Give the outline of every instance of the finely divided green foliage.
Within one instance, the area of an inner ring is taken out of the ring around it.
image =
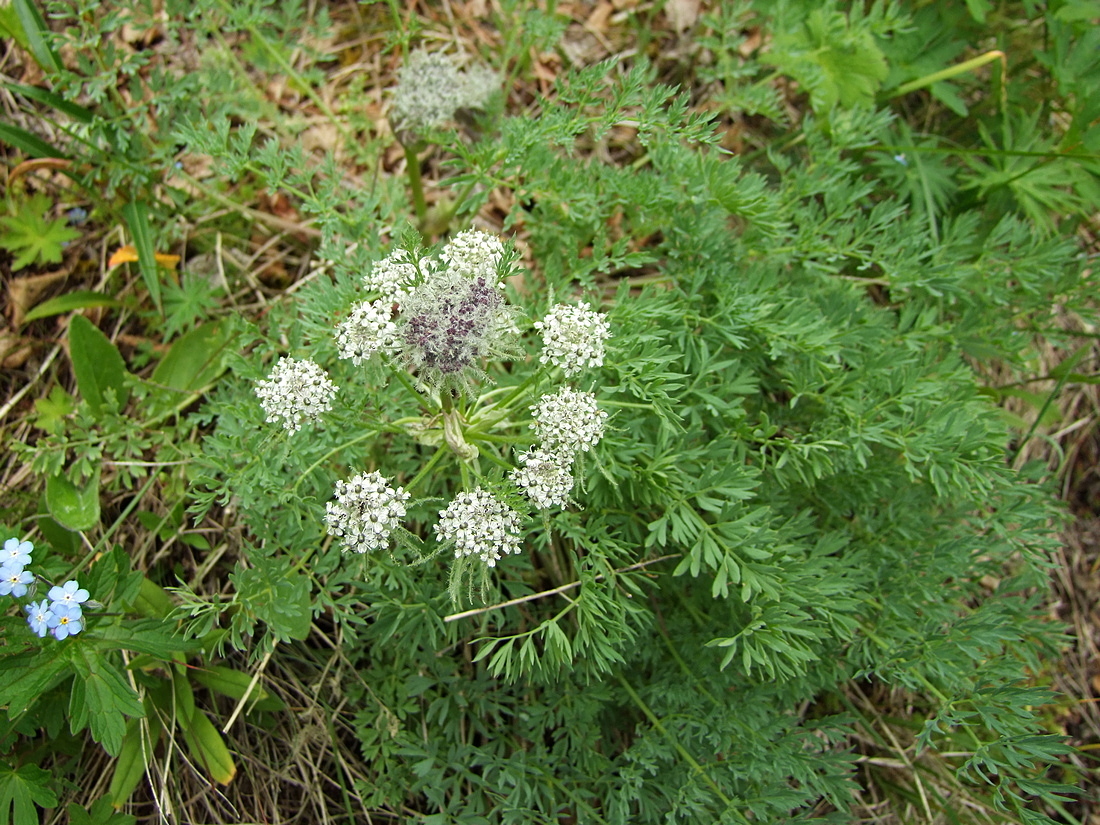
[[[640,65],[608,92],[605,67],[571,77],[535,118],[505,119],[496,138],[450,147],[463,161],[454,188],[505,186],[518,193],[511,221],[524,220],[533,259],[551,294],[621,281],[607,308],[615,336],[597,386],[612,416],[610,430],[587,466],[581,510],[560,514],[528,534],[529,555],[501,560],[495,581],[502,599],[579,581],[567,592],[450,623],[442,561],[406,566],[402,557],[344,558],[324,544],[321,515],[335,479],[369,463],[401,478],[415,474],[433,452],[385,423],[418,412],[383,372],[332,367],[349,403],[323,428],[288,443],[264,428],[248,380],[262,376],[259,346],[214,407],[219,429],[207,442],[204,506],[219,494],[239,507],[257,564],[279,559],[317,579],[314,608],[340,629],[344,654],[363,674],[346,685],[372,779],[360,789],[369,805],[413,806],[461,821],[552,822],[567,814],[582,822],[808,820],[824,799],[844,822],[854,775],[846,740],[857,720],[828,708],[849,680],[875,680],[914,692],[927,719],[918,744],[973,753],[957,763],[961,776],[991,784],[1005,815],[1036,819],[1028,798],[1049,797],[1040,767],[1063,750],[1027,710],[1040,696],[1022,687],[1059,640],[1040,609],[1052,513],[1044,489],[1004,468],[1002,419],[988,405],[964,356],[1019,357],[1020,337],[1004,314],[1026,317],[1076,286],[1069,244],[1047,241],[1014,217],[986,227],[969,214],[936,228],[866,176],[868,136],[889,126],[889,115],[855,110],[805,125],[805,149],[756,175],[710,146],[709,126],[679,108],[673,92],[650,85]],[[315,281],[270,326],[298,352],[331,356],[330,329],[354,290],[354,270],[335,262],[336,281]],[[637,123],[645,161],[627,169],[573,156],[627,116]],[[428,490],[444,501],[455,483],[454,469],[434,475]],[[531,318],[545,310],[543,294],[514,295]],[[411,515],[410,530],[422,534],[434,516],[426,508]],[[271,615],[272,633],[287,634],[285,622]],[[620,216],[618,236],[609,233],[608,215]]]
[[[393,178],[350,190],[339,166],[226,116],[263,109],[264,101],[232,98],[244,69],[235,63],[205,110],[178,99],[161,127],[192,154],[209,155],[219,178],[289,194],[322,234],[308,283],[269,307],[261,324],[232,316],[183,334],[147,383],[135,378],[107,338],[93,340],[117,370],[75,363],[81,402],[63,424],[64,396],[43,408],[33,469],[73,487],[98,477],[101,461],[157,452],[186,459],[191,515],[232,514],[235,561],[224,599],[177,588],[184,634],[206,648],[317,660],[316,633],[335,649],[319,680],[351,719],[368,779],[355,788],[368,808],[423,814],[427,822],[847,822],[858,776],[851,736],[865,724],[844,697],[852,685],[880,685],[910,696],[913,753],[934,750],[1007,821],[1044,822],[1036,798],[1057,806],[1060,791],[1043,773],[1065,748],[1033,711],[1050,696],[1034,684],[1061,639],[1041,605],[1056,513],[1041,482],[1006,467],[1004,422],[982,391],[972,365],[995,358],[1021,365],[1053,305],[1085,306],[1074,246],[1043,213],[1083,209],[1090,185],[1068,180],[1069,160],[1046,163],[1011,151],[1049,148],[1030,120],[1005,111],[979,131],[989,159],[944,160],[937,139],[916,132],[881,104],[892,90],[940,67],[886,47],[911,24],[895,4],[874,4],[866,14],[797,3],[724,6],[708,20],[711,62],[698,68],[723,110],[747,105],[785,127],[783,106],[760,61],[736,60],[734,30],[754,20],[775,28],[770,64],[805,87],[811,110],[784,142],[747,161],[721,151],[714,121],[679,90],[657,84],[651,65],[608,62],[568,74],[527,112],[484,123],[480,138],[440,132],[457,230],[503,189],[505,238],[520,238],[533,271],[506,292],[521,313],[522,352],[488,365],[466,413],[514,394],[499,427],[470,431],[483,463],[461,459],[448,446],[431,400],[377,361],[358,367],[338,359],[332,332],[362,295],[360,276],[394,247],[416,248],[407,195]],[[558,386],[538,368],[533,321],[577,295],[601,304],[613,331],[603,368],[583,378],[612,417],[602,443],[579,460],[578,507],[525,522],[524,548],[467,589],[431,530],[455,491],[500,483],[515,453],[531,444],[525,406]],[[116,752],[144,748],[133,718],[182,703],[190,745],[212,764],[229,752],[198,709],[184,669],[169,662],[197,644],[155,630],[166,610],[147,620],[106,619],[67,653],[57,647],[6,659],[21,675],[5,699],[21,735],[65,721],[34,698],[71,699],[70,722]],[[418,489],[392,553],[345,555],[324,529],[335,481],[373,468]],[[292,437],[266,422],[253,388],[280,356],[316,359],[340,386],[337,408]],[[56,80],[100,107],[87,147],[122,159],[99,170],[109,186],[148,179],[126,165],[169,161],[168,144],[131,142],[103,75],[90,65]],[[213,2],[210,20],[249,34],[249,59],[287,76],[308,96],[314,79],[286,63],[299,8]],[[92,569],[116,609],[131,613],[148,584],[117,549]],[[201,291],[186,285],[163,292],[171,333],[189,328],[210,308]],[[52,797],[41,774],[5,767],[3,796],[17,811]],[[146,699],[138,703],[111,652],[122,645],[156,659],[169,675],[134,671]],[[1089,61],[1077,52],[1057,81],[1075,91],[1092,75]],[[448,622],[458,600],[479,605],[540,596]],[[140,462],[118,462],[112,492],[143,479]],[[179,430],[156,426],[185,408],[226,372]],[[963,105],[952,85],[931,92],[958,113]],[[174,535],[183,517],[178,504],[156,527]],[[200,458],[173,444],[201,431]],[[88,19],[70,35],[94,51]],[[960,50],[946,34],[936,51],[946,61]],[[105,57],[118,73],[146,59]],[[548,16],[530,41],[560,30]],[[935,23],[918,13],[911,22],[921,32]],[[1091,109],[1074,109],[1082,133]],[[1054,49],[1071,47],[1057,26]]]

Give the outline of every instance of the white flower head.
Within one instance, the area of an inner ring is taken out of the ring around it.
[[[482,66],[473,66],[466,70],[459,70],[451,57],[441,53],[430,53],[421,49],[410,53],[398,74],[392,109],[392,119],[397,129],[412,132],[414,136],[441,126],[454,118],[457,109],[481,109],[500,86],[500,79],[492,70]]]
[[[422,50],[417,50],[410,53],[398,74],[398,83],[395,91],[392,110],[394,122],[401,128],[410,129],[417,132],[438,127],[453,117],[455,111],[460,105],[461,76],[452,59],[443,53],[432,53]]]
[[[475,64],[468,67],[462,72],[460,80],[460,98],[462,102],[459,108],[482,109],[488,103],[493,94],[501,89],[501,78],[499,74],[489,67],[482,64]]]
[[[431,269],[434,262],[429,257],[413,261],[407,249],[397,249],[381,260],[373,264],[368,274],[363,277],[363,284],[367,290],[378,293],[379,300],[400,304],[405,300],[412,291],[421,274],[427,274]]]
[[[599,442],[603,435],[608,414],[598,408],[596,397],[591,393],[563,387],[553,394],[542,395],[538,404],[531,407],[535,419],[531,425],[545,449],[552,451],[588,451]]]
[[[393,488],[379,472],[358,474],[347,481],[337,481],[335,490],[336,502],[327,502],[326,522],[329,533],[341,539],[345,552],[367,553],[387,546],[392,532],[406,513],[405,503],[411,495],[401,487]]]
[[[567,377],[574,376],[587,367],[602,367],[604,356],[604,342],[611,336],[610,325],[604,316],[592,310],[587,302],[580,302],[576,305],[559,304],[553,307],[543,320],[535,322],[534,326],[542,333],[543,351],[540,357],[540,363],[551,363],[562,368]]]
[[[450,271],[468,278],[483,277],[503,288],[503,283],[499,281],[499,266],[504,257],[505,251],[503,244],[497,236],[475,229],[471,229],[459,233],[444,246],[440,254],[440,258]]]
[[[565,506],[574,484],[572,455],[563,451],[551,451],[541,448],[537,448],[519,455],[519,460],[524,466],[515,468],[509,476],[516,485],[521,488],[534,505],[541,510]]]
[[[321,414],[332,408],[331,402],[338,389],[322,368],[312,361],[281,357],[267,380],[258,381],[255,391],[267,416],[266,420],[271,423],[281,422],[290,433],[296,433],[305,421],[316,422]]]
[[[440,520],[434,527],[441,541],[454,541],[455,557],[477,556],[489,567],[494,567],[501,556],[520,553],[519,514],[479,486],[472,492],[461,493],[455,497],[446,509],[440,512]]]
[[[393,353],[399,348],[397,326],[391,321],[392,305],[391,300],[381,299],[373,302],[365,301],[355,305],[348,318],[338,326],[336,338],[340,359],[350,359],[357,367],[377,352]]]

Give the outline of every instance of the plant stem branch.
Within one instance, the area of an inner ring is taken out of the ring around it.
[[[687,763],[699,774],[726,806],[727,810],[731,810],[732,802],[703,767],[664,726],[662,722],[620,673],[616,673],[616,678],[635,704],[649,720],[656,730],[660,732]],[[740,812],[732,811],[740,822],[748,823],[747,819]]]
[[[271,658],[274,651],[274,646],[264,656],[244,693],[221,731],[222,734],[227,734],[244,707],[253,691],[267,665]]]
[[[403,146],[406,159],[406,168],[410,186],[412,192],[417,219],[419,226],[423,227],[425,223],[427,214],[427,207],[423,189],[422,179],[420,169],[420,162],[416,146]]]
[[[472,609],[444,617],[444,622],[450,622],[486,613],[492,611],[529,602],[553,595],[564,593],[581,586],[582,581],[575,581],[549,590],[543,591],[484,607]],[[682,554],[670,554],[614,570],[615,574],[623,573],[644,568],[655,563],[675,558],[679,558]],[[605,574],[599,574],[594,581],[600,581],[606,578]]]

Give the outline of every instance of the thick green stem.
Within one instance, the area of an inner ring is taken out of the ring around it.
[[[519,384],[515,386],[503,400],[483,409],[476,410],[470,419],[471,432],[481,434],[508,417],[512,402],[526,391],[529,386],[539,375],[537,369]],[[490,418],[490,413],[502,411],[503,414]],[[491,392],[508,391],[508,388],[499,388]],[[479,401],[484,400],[488,395],[482,397]]]
[[[1006,61],[1004,53],[998,50],[993,50],[984,54],[942,70],[923,76],[898,87],[890,93],[891,98],[898,97],[973,70],[999,59],[1004,67]],[[1007,70],[1002,67],[1002,72]]]
[[[419,405],[424,411],[432,413],[437,411],[424,395],[424,394],[417,390],[406,371],[391,363],[386,363],[391,372],[412,396],[416,398]]]
[[[411,492],[435,467],[443,456],[448,450],[441,445],[428,461],[404,488],[407,492]]]
[[[406,159],[406,168],[418,223],[422,228],[426,221],[427,207],[423,189],[417,145],[409,146],[403,146]]]

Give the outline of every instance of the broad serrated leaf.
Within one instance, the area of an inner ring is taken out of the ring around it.
[[[86,724],[94,739],[100,743],[109,754],[116,757],[121,750],[126,724],[126,717],[136,718],[144,715],[144,710],[138,696],[115,667],[99,652],[85,648],[73,659],[76,670],[70,701],[70,725],[72,732],[77,734]]]
[[[0,217],[0,226],[4,227],[0,235],[0,246],[16,255],[12,265],[12,270],[19,270],[36,263],[49,264],[61,262],[64,247],[67,243],[80,237],[80,233],[68,227],[65,217],[50,220],[46,217],[51,205],[47,197],[40,195],[35,195],[18,206],[16,215]]]
[[[193,651],[201,647],[201,642],[193,639],[186,639],[174,632],[172,624],[156,618],[128,620],[117,626],[112,626],[98,630],[92,641],[105,652],[122,649],[151,655],[159,659],[170,660],[176,653]]]
[[[871,32],[851,23],[841,12],[816,7],[799,23],[776,37],[771,52],[765,59],[791,75],[810,91],[813,108],[818,112],[826,112],[838,103],[846,108],[873,103],[874,97],[888,73],[888,65]]]
[[[138,595],[133,604],[134,611],[149,618],[163,619],[169,615],[175,606],[165,589],[143,575]]]
[[[58,799],[52,787],[52,775],[34,764],[24,764],[17,768],[12,767],[5,762],[0,762],[0,825],[36,825],[40,822],[37,808],[52,808],[57,806]]]
[[[0,667],[4,674],[3,684],[0,688],[0,705],[7,706],[8,716],[13,719],[33,705],[35,701],[68,674],[69,662],[66,649],[56,645],[48,645],[39,651],[27,651],[0,659]]]

